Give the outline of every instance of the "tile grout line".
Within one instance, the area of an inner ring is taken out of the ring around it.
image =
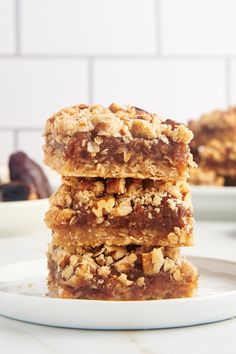
[[[10,60],[18,59],[22,60],[26,59],[39,60],[83,60],[88,60],[92,58],[92,60],[153,60],[157,59],[162,61],[166,60],[167,61],[175,61],[181,60],[185,61],[190,61],[194,60],[199,61],[214,61],[225,60],[229,59],[229,57],[225,55],[164,55],[158,56],[155,54],[133,54],[107,55],[109,54],[101,55],[95,55],[91,56],[90,54],[19,54],[16,58],[16,54],[4,54],[0,54],[0,59],[12,59]],[[236,56],[232,55],[230,59],[235,60]]]
[[[88,60],[88,94],[89,104],[93,104],[94,102],[94,62],[92,57],[91,56]]]
[[[15,55],[18,56],[20,55],[20,0],[15,0],[15,47],[16,45],[15,51]]]
[[[225,64],[226,80],[226,88],[225,86],[226,92],[226,103],[228,107],[230,104],[230,91],[231,81],[230,77],[231,77],[230,73],[231,71],[231,67],[230,58],[228,58],[225,60]]]

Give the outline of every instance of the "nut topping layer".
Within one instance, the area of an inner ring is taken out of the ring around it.
[[[86,247],[79,247],[76,249],[66,247],[64,248],[52,243],[49,248],[49,269],[50,271],[48,280],[50,293],[53,296],[76,298],[114,300],[128,300],[168,298],[176,297],[191,296],[195,290],[198,278],[196,269],[182,257],[180,257],[178,248],[133,246],[122,247],[102,245],[96,248]]]
[[[165,120],[156,115],[134,107],[123,108],[113,103],[108,109],[98,105],[87,106],[83,105],[76,106],[62,110],[48,119],[45,130],[45,163],[62,175],[69,176],[115,178],[147,178],[173,180],[184,179],[188,176],[188,167],[193,164],[188,144],[192,138],[192,133],[185,125],[177,123],[169,119]]]
[[[55,136],[55,140],[60,143],[63,136],[72,136],[81,132],[91,132],[101,139],[96,139],[93,144],[88,145],[89,152],[96,152],[100,151],[99,146],[102,142],[102,136],[122,137],[125,139],[142,138],[147,139],[160,139],[166,142],[169,137],[175,142],[181,142],[188,144],[193,137],[191,131],[187,129],[184,125],[168,120],[165,121],[159,116],[131,106],[124,108],[113,103],[107,109],[99,105],[91,105],[93,106],[80,105],[63,109],[48,119],[45,131],[45,135],[52,134]]]
[[[190,245],[192,241],[192,226],[193,222],[191,201],[188,183],[184,182],[171,183],[169,182],[139,179],[111,179],[89,178],[63,177],[61,186],[50,201],[50,208],[46,215],[46,224],[56,233],[54,237],[61,238],[65,242],[72,242],[76,244],[96,245],[103,244],[125,245],[129,244],[170,245]]]

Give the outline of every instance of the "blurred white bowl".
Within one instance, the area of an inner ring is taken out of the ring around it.
[[[194,208],[194,212],[196,219],[207,220],[218,220],[225,221],[236,220],[236,187],[222,187],[200,186],[191,186],[192,195],[192,199]]]
[[[26,234],[30,233],[36,230],[45,230],[44,217],[45,213],[49,207],[48,198],[43,199],[22,201],[0,202],[0,237],[2,236]],[[0,174],[2,182],[6,182],[9,180],[8,173],[8,168],[5,166],[0,166]],[[48,177],[51,186],[54,191],[58,183],[58,178],[54,179],[54,173]]]
[[[12,234],[16,235],[30,232],[37,229],[45,229],[44,220],[44,215],[48,208],[48,199],[37,199],[39,200],[24,201],[4,202],[0,202],[0,236]]]

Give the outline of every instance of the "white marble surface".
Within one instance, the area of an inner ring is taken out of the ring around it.
[[[54,328],[25,323],[5,318],[0,315],[0,353],[7,354],[32,354],[65,354],[69,353],[108,354],[174,354],[192,354],[217,353],[236,354],[235,346],[236,318],[218,323],[183,328],[159,330],[139,331],[94,331]],[[196,246],[192,249],[188,249],[185,253],[190,254],[224,258],[236,261],[236,223],[230,222],[224,223],[196,222]],[[43,257],[50,234],[46,230],[27,236],[0,236],[0,264]]]

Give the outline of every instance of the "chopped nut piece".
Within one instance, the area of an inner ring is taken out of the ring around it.
[[[134,267],[135,263],[137,259],[137,256],[135,254],[131,253],[115,263],[114,265],[116,269],[120,272],[124,272],[133,267]]]
[[[101,266],[105,265],[105,258],[104,254],[100,254],[100,255],[96,257],[96,262]]]
[[[156,134],[154,129],[153,128],[152,124],[147,121],[142,120],[138,119],[134,119],[132,123],[131,131],[133,135],[137,136],[138,137],[143,137],[151,139],[156,137]]]
[[[114,258],[112,259],[118,260],[125,256],[128,253],[126,247],[118,246],[111,246],[105,245],[105,247],[107,254],[112,254],[110,255]]]
[[[92,273],[94,272],[91,272],[92,268],[87,264],[82,264],[78,266],[75,271],[75,276],[84,278],[85,280],[89,280],[93,279],[94,274]]]
[[[103,277],[107,277],[111,272],[110,268],[107,266],[101,266],[98,270],[98,274]]]
[[[95,194],[97,196],[101,195],[104,192],[105,188],[104,183],[101,181],[96,181],[92,186],[92,190]]]
[[[82,258],[81,264],[85,266],[90,268],[91,269],[96,270],[98,267],[96,263],[92,257],[92,255],[88,254],[84,254]]]
[[[97,217],[96,220],[96,224],[102,224],[104,221],[105,220],[104,217]]]
[[[62,271],[62,272],[61,274],[64,279],[67,280],[70,278],[74,271],[74,270],[73,266],[69,265]]]
[[[107,256],[109,257],[106,257],[105,262],[106,260],[106,265],[110,265],[114,263],[114,261],[112,257],[111,256]]]
[[[164,263],[164,259],[163,254],[161,248],[155,248],[149,253],[143,253],[142,256],[142,262],[144,274],[149,275],[154,275],[158,273]]]
[[[130,152],[124,151],[124,162],[126,162],[127,163],[130,159],[132,155],[133,154],[129,151]]]
[[[138,286],[140,286],[141,287],[145,285],[145,278],[143,277],[139,277],[136,282]]]
[[[105,171],[106,171],[104,166],[100,163],[99,162],[96,166],[96,170],[98,175],[100,176],[104,176]]]
[[[75,193],[74,197],[74,201],[75,199],[79,204],[80,205],[89,205],[89,204],[92,194],[93,193],[88,190],[84,190],[84,191],[79,190]]]
[[[109,106],[110,111],[114,113],[115,113],[119,111],[123,111],[123,108],[117,104],[113,103]]]
[[[174,260],[171,259],[167,257],[168,258],[165,258],[164,264],[163,268],[165,272],[169,272],[169,271],[173,272],[175,269],[175,264]]]
[[[87,147],[88,152],[92,153],[96,153],[100,152],[100,148],[99,145],[94,142],[88,142]]]
[[[108,197],[101,199],[96,202],[96,206],[92,208],[92,212],[98,217],[102,217],[104,213],[104,210],[106,213],[110,213],[112,210],[115,204],[115,199],[112,197]]]
[[[73,254],[70,258],[70,263],[72,266],[76,266],[79,260],[78,256],[74,255]]]
[[[181,229],[178,227],[174,227],[174,232],[177,234],[175,235],[181,236]]]
[[[174,233],[173,232],[168,235],[168,239],[170,242],[170,244],[174,244],[173,245],[178,243],[178,236]]]
[[[161,204],[162,200],[162,197],[157,195],[155,195],[153,199],[153,205],[157,207]]]
[[[103,142],[103,138],[100,136],[98,136],[94,138],[95,143],[99,145],[101,145]]]
[[[120,217],[125,216],[129,214],[133,211],[133,209],[131,205],[130,200],[127,199],[127,200],[122,201],[115,209],[114,207],[112,214],[117,217]]]
[[[119,179],[108,179],[106,183],[106,192],[109,194],[121,194],[125,193],[125,179],[123,178]]]
[[[183,279],[181,273],[179,269],[177,269],[173,274],[173,278],[177,281],[181,281]]]
[[[169,248],[165,248],[165,253],[166,257],[167,257],[171,259],[176,260],[178,258],[180,253],[178,248],[174,247],[167,247]]]
[[[88,105],[84,104],[79,104],[79,106],[77,106],[81,109],[84,109],[90,107]]]
[[[65,255],[67,256],[61,256],[63,257],[62,260],[59,256],[58,258],[58,262],[60,267],[63,269],[70,263],[70,259],[69,256]]]
[[[177,206],[175,201],[173,199],[169,198],[167,201],[169,205],[172,210],[175,210]]]
[[[127,275],[123,273],[117,278],[124,284],[124,285],[129,286],[133,284],[133,281],[127,279]]]

